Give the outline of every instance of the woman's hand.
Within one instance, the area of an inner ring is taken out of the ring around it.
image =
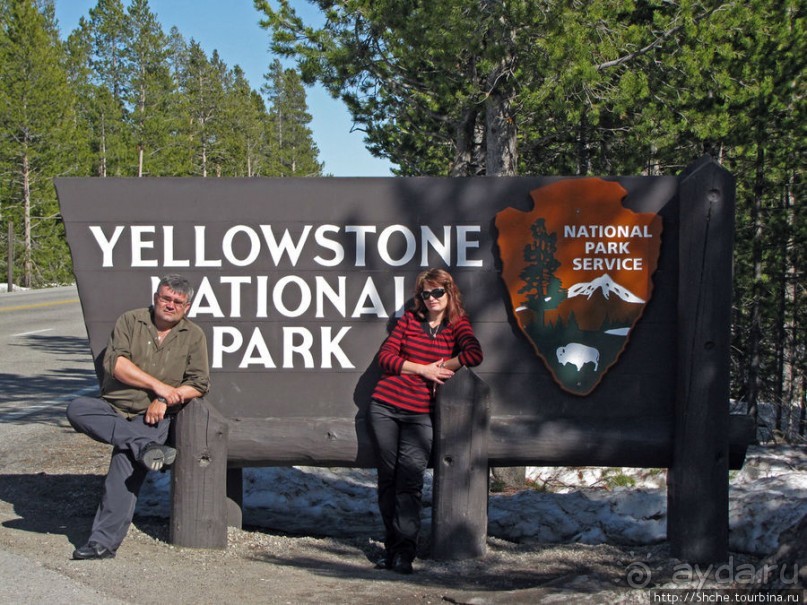
[[[420,375],[428,380],[438,384],[442,384],[453,376],[454,372],[446,367],[445,367],[443,358],[430,364],[420,366],[421,370]]]

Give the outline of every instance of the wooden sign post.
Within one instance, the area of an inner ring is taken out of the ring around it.
[[[677,381],[672,465],[668,474],[668,534],[675,556],[688,561],[715,562],[724,560],[728,551],[728,494],[729,442],[723,437],[729,431],[729,416],[726,403],[729,399],[730,317],[732,290],[732,257],[734,230],[735,183],[731,175],[711,161],[701,161],[692,166],[682,175],[679,193],[680,198],[678,320]]]

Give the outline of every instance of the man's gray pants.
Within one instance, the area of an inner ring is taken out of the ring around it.
[[[67,407],[67,419],[76,430],[89,436],[97,441],[114,445],[109,470],[105,480],[102,498],[95,516],[89,540],[115,552],[126,536],[134,514],[138,494],[148,471],[138,460],[144,448],[152,442],[163,444],[167,441],[171,420],[168,416],[154,426],[145,423],[143,413],[128,420],[105,400],[99,398],[81,397],[72,401]]]

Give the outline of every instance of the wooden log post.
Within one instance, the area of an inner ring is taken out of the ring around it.
[[[668,535],[674,556],[690,562],[705,563],[725,561],[728,555],[729,386],[730,324],[735,193],[733,177],[710,158],[706,156],[689,167],[681,177],[679,191],[680,213],[679,242],[678,345],[678,374],[673,443],[673,457],[668,479]]]
[[[173,468],[170,534],[170,542],[179,546],[202,548],[227,548],[227,503],[226,492],[228,424],[225,418],[214,408],[202,399],[197,399],[186,406],[178,415],[175,425],[175,441],[178,452]]]
[[[488,469],[489,387],[469,369],[462,368],[440,390],[436,405],[435,422],[432,543],[432,557],[438,560],[457,560],[481,557],[486,553],[488,487]]]

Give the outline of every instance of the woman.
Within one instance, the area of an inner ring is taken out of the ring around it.
[[[431,414],[437,387],[453,376],[460,367],[479,365],[483,358],[482,350],[463,308],[460,293],[450,273],[439,269],[429,269],[418,276],[415,287],[414,308],[406,311],[379,350],[378,359],[383,374],[376,387],[368,410],[369,432],[374,445],[378,472],[378,497],[380,510],[385,527],[385,556],[376,566],[407,574],[412,573],[420,526],[421,502],[424,472],[430,459],[433,437]]]

